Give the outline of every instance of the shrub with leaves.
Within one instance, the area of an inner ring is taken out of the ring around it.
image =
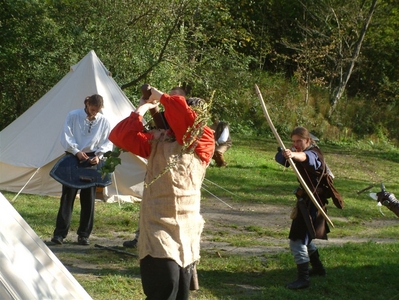
[[[121,158],[119,158],[119,157],[122,152],[126,152],[125,150],[115,146],[113,150],[105,153],[104,156],[106,159],[102,167],[101,168],[101,173],[104,178],[106,175],[114,172],[117,165],[121,164]]]

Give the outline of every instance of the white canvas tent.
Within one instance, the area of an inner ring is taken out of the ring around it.
[[[112,127],[130,114],[134,107],[113,79],[110,74],[92,49],[78,64],[71,67],[70,72],[30,108],[6,128],[0,132],[0,191],[21,192],[31,194],[61,196],[61,184],[50,177],[49,173],[53,166],[65,153],[60,143],[60,137],[64,122],[68,113],[72,110],[85,107],[83,103],[86,96],[97,93],[104,97],[104,108],[102,112],[110,121]],[[133,201],[141,199],[146,168],[146,161],[130,153],[122,153],[122,164],[117,167],[112,177],[113,183],[104,190],[104,201]]]
[[[2,209],[0,211],[0,267],[0,299],[5,300],[45,299],[84,300],[88,300],[92,299],[89,295],[72,275],[23,219],[5,197],[0,192],[0,205]]]

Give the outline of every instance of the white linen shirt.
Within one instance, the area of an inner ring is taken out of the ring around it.
[[[101,159],[102,155],[108,151],[112,150],[113,144],[108,140],[111,128],[109,121],[101,113],[97,113],[95,118],[91,121],[88,120],[87,115],[84,109],[78,109],[70,112],[68,115],[64,124],[63,132],[61,135],[61,143],[66,151],[75,155],[79,152],[93,152]]]
[[[218,144],[226,143],[228,139],[230,134],[229,133],[229,129],[227,125],[222,132],[218,140],[217,141]]]

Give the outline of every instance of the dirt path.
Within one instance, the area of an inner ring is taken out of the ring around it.
[[[288,244],[288,238],[277,238],[269,237],[257,239],[258,244],[267,244],[267,246],[243,247],[232,246],[226,243],[218,242],[213,241],[214,237],[210,232],[217,232],[222,228],[230,234],[242,234],[244,228],[248,226],[257,226],[267,228],[271,231],[277,231],[289,228],[291,223],[289,208],[283,206],[260,204],[240,204],[232,205],[233,209],[215,199],[207,199],[202,205],[202,214],[206,222],[201,245],[201,250],[209,250],[226,252],[234,254],[253,255],[268,253],[274,253],[283,251],[289,251]],[[386,239],[352,237],[340,238],[332,238],[330,233],[329,240],[313,240],[317,247],[324,247],[334,245],[342,245],[349,242],[363,242],[372,241],[380,243],[391,242],[396,242],[396,240]],[[399,222],[396,220],[383,220],[370,222],[370,227],[378,227],[388,225]],[[340,221],[347,221],[343,217]]]
[[[258,237],[254,234],[255,246],[250,245],[246,245],[238,247],[225,242],[214,241],[221,231],[225,235],[231,235],[248,233],[246,227],[251,226],[268,229],[272,232],[277,231],[286,230],[290,227],[289,208],[282,206],[259,204],[229,204],[234,208],[231,208],[217,199],[205,199],[202,204],[202,214],[205,220],[205,226],[201,241],[201,251],[207,251],[214,252],[219,255],[232,254],[247,255],[251,256],[262,255],[266,253],[278,253],[284,251],[289,251],[287,238],[274,238],[270,236],[262,237]],[[81,246],[76,243],[77,235],[71,232],[66,240],[65,244],[61,246],[52,244],[49,240],[45,242],[53,252],[58,256],[64,253],[78,253],[83,254],[87,251],[93,249],[95,244],[106,246],[114,247],[119,250],[129,252],[133,254],[137,253],[137,249],[126,249],[122,247],[124,239],[116,231],[111,239],[97,236],[93,233],[90,238],[91,246]],[[349,242],[366,242],[371,240],[378,243],[393,242],[397,240],[387,239],[375,239],[354,237],[340,238],[333,238],[330,233],[329,241],[319,240],[313,240],[318,247],[327,247],[333,245],[342,245]],[[73,256],[67,259],[63,259],[63,263],[68,266],[68,269],[72,272],[76,271],[80,273],[90,272],[101,267],[99,265],[87,263],[84,258],[80,259]],[[372,221],[369,226],[376,227],[390,225],[398,220],[392,220]],[[340,219],[340,221],[345,221],[345,219]],[[100,251],[108,251],[98,249]]]
[[[201,241],[201,249],[213,251],[220,253],[224,253],[248,255],[255,255],[267,252],[278,252],[284,249],[287,245],[286,239],[278,239],[270,237],[261,239],[257,238],[256,242],[260,244],[266,244],[271,246],[249,246],[241,247],[233,246],[228,243],[214,241],[215,233],[222,231],[226,234],[233,235],[238,234],[242,234],[246,227],[250,226],[263,227],[273,230],[280,230],[290,226],[289,217],[289,213],[280,207],[272,205],[256,204],[243,205],[241,204],[232,204],[233,209],[229,207],[225,204],[215,199],[208,199],[202,203],[202,214],[205,220],[205,226]]]

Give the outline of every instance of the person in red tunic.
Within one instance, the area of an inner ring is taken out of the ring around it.
[[[154,124],[156,129],[168,129],[170,128],[165,118],[164,117],[164,113],[160,111],[159,106],[157,106],[149,110]],[[123,242],[123,247],[132,248],[137,248],[138,240],[140,231],[138,227],[135,232],[135,236],[132,240],[128,240]],[[182,87],[176,86],[170,90],[169,94],[170,96],[175,95],[179,95],[181,96],[186,97],[186,93],[184,89]],[[148,85],[143,85],[142,88],[143,89],[148,93],[147,89],[150,88]]]
[[[195,265],[199,259],[200,239],[204,222],[200,212],[201,185],[205,175],[206,169],[214,153],[214,139],[213,132],[204,122],[196,123],[198,115],[191,107],[200,105],[203,100],[199,98],[188,98],[178,95],[169,95],[151,87],[151,97],[147,100],[141,99],[138,107],[129,117],[122,121],[112,130],[109,138],[116,146],[147,159],[147,173],[144,181],[145,185],[140,210],[140,232],[138,246],[142,284],[144,292],[148,299],[188,299],[191,279]],[[147,131],[143,123],[143,117],[146,112],[161,104],[164,108],[164,114],[170,129],[158,129]]]

